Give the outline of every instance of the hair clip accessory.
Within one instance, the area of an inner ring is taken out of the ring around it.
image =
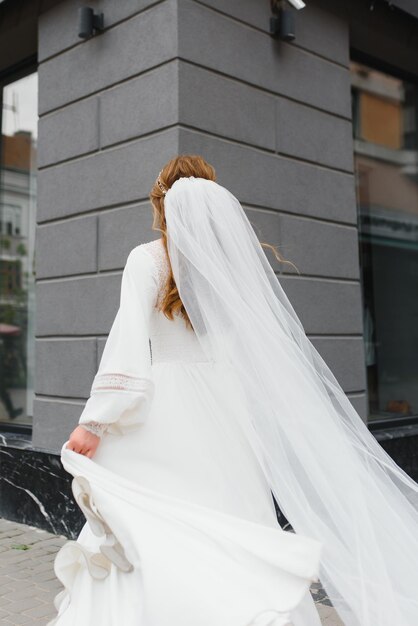
[[[164,195],[167,193],[167,189],[166,188],[163,184],[160,179],[160,177],[162,170],[161,170],[158,175],[157,180],[158,181],[156,181],[160,189]]]

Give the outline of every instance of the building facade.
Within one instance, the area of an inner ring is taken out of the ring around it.
[[[299,12],[282,2],[294,17],[294,38],[271,33],[272,4],[267,0],[117,0],[18,2],[4,0],[0,5],[1,176],[0,181],[0,515],[73,536],[81,524],[58,453],[82,413],[118,303],[121,273],[130,249],[156,237],[148,195],[160,168],[179,153],[200,154],[216,168],[217,179],[240,199],[261,241],[274,243],[297,270],[268,256],[307,333],[336,376],[356,410],[388,453],[411,475],[418,480],[418,86],[418,8],[408,0],[309,0]],[[89,5],[104,22],[88,36],[80,36],[79,9]]]

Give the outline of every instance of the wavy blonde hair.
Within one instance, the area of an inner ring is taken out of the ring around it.
[[[193,176],[215,181],[216,177],[215,169],[200,156],[187,154],[178,156],[172,159],[163,167],[152,188],[149,196],[153,209],[153,220],[152,229],[160,232],[169,264],[167,241],[167,230],[164,205],[164,194],[157,182],[158,178],[167,191],[179,177]],[[159,304],[159,308],[169,320],[174,320],[174,314],[179,313],[183,318],[187,326],[192,328],[191,322],[179,295],[170,264],[170,271]],[[295,267],[290,261],[285,260],[274,245],[260,242],[262,246],[272,250],[277,260],[283,263],[289,263]]]

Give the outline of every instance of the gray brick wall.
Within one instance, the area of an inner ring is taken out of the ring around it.
[[[110,0],[95,3],[95,10],[103,10],[105,17],[105,33],[86,41],[77,38],[77,8],[84,2],[58,2],[39,17],[39,71],[38,220],[36,240],[37,285],[36,367],[33,443],[40,448],[57,451],[78,420],[89,392],[106,338],[117,310],[121,273],[129,251],[137,244],[159,236],[151,230],[152,213],[148,198],[149,190],[162,164],[177,154],[179,142],[178,116],[177,3],[172,0],[158,2],[131,0],[121,3]]]
[[[278,245],[284,255],[298,266],[300,275],[279,264],[268,254],[312,341],[337,376],[357,410],[366,417],[365,380],[351,126],[350,80],[348,66],[349,37],[347,21],[312,2],[297,15],[297,40],[291,44],[272,40],[268,33],[269,3],[256,0],[166,0],[158,2],[97,0],[95,9],[104,11],[106,32],[86,42],[76,36],[77,1],[62,2],[41,14],[39,22],[39,162],[37,260],[36,398],[34,421],[34,445],[57,452],[82,412],[106,337],[117,309],[121,272],[128,253],[136,244],[159,237],[151,228],[152,213],[147,197],[159,168],[177,153],[200,153],[216,167],[219,183],[227,186],[243,204],[261,239]]]
[[[200,152],[216,167],[219,181],[229,187],[243,204],[261,239],[278,245],[285,257],[295,263],[301,274],[276,263],[272,254],[268,255],[312,342],[330,366],[364,420],[367,415],[361,296],[353,153],[349,64],[349,25],[347,20],[311,2],[297,16],[297,38],[292,44],[272,40],[268,32],[270,11],[268,2],[205,0],[198,2],[183,0],[179,5],[179,54],[181,58],[179,76],[180,152]]]

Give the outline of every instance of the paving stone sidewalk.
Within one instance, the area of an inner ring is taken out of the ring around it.
[[[0,519],[0,624],[5,626],[16,625],[37,625],[46,624],[55,614],[53,599],[62,587],[61,583],[56,579],[53,569],[53,561],[56,553],[62,544],[66,541],[65,537],[54,535],[32,527]]]
[[[56,553],[67,539],[30,526],[8,521],[0,518],[0,624],[6,626],[15,625],[36,626],[45,625],[56,614],[53,604],[53,598],[63,588],[53,572],[53,561]],[[343,626],[320,585],[314,583],[311,589],[324,626]]]

